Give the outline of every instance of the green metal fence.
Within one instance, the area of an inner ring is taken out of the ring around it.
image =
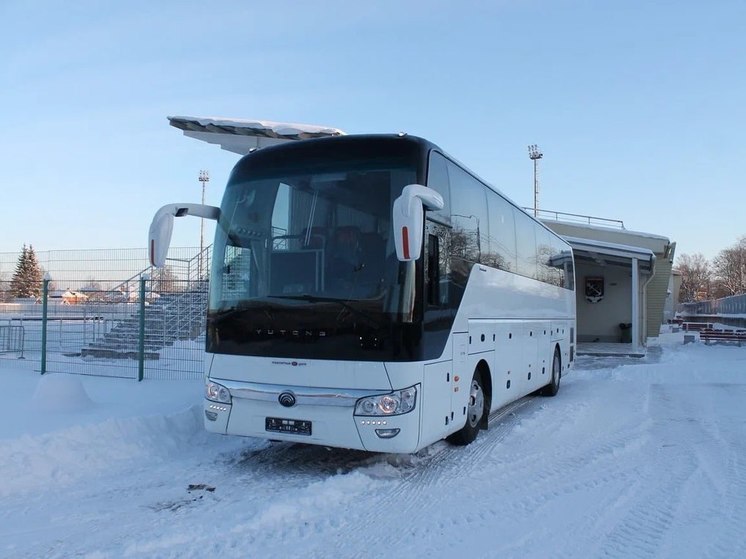
[[[164,269],[156,270],[148,266],[146,250],[137,249],[106,251],[58,251],[36,254],[46,274],[36,297],[18,298],[12,291],[9,261],[15,267],[17,255],[0,254],[0,367],[24,368],[44,373],[59,372],[138,379],[192,379],[201,377],[204,370],[204,325],[210,256],[210,247],[201,252],[193,248],[175,248],[171,250]]]

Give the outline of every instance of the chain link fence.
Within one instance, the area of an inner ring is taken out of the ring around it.
[[[171,248],[164,269],[154,269],[149,266],[145,249],[78,251],[53,251],[36,254],[46,277],[33,297],[17,298],[13,292],[11,279],[19,254],[0,253],[0,367],[25,368],[43,373],[59,372],[140,379],[192,379],[201,377],[204,370],[204,319],[206,306],[210,256],[210,247],[202,251],[194,248]]]

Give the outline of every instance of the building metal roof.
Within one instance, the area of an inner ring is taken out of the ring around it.
[[[633,259],[637,259],[641,270],[652,273],[655,263],[656,256],[651,249],[582,238],[562,236],[572,246],[575,257],[590,259],[601,265],[608,264],[630,266]]]

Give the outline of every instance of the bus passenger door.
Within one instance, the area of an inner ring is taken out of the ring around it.
[[[460,350],[463,354],[463,360],[467,358],[466,334],[451,334],[453,319],[455,312],[451,305],[451,295],[449,289],[449,256],[446,252],[450,231],[450,227],[427,219],[425,227],[424,258],[425,276],[425,306],[424,317],[427,343],[432,345],[431,354],[439,356],[438,361],[424,366],[422,427],[421,432],[421,446],[440,440],[448,433],[453,431],[453,421],[460,419],[454,414],[453,402],[457,400],[454,393],[457,385],[454,378],[459,375],[455,368],[456,363],[455,356]],[[460,345],[456,340],[461,339]]]
[[[471,373],[466,373],[468,364],[468,333],[459,333],[452,336],[453,359],[446,360],[424,365],[423,395],[423,408],[420,446],[428,445],[441,439],[463,426],[464,415],[462,402],[468,397],[468,391],[471,380]],[[442,357],[450,357],[450,351]]]
[[[452,420],[462,426],[465,419],[466,412],[465,407],[471,386],[473,372],[469,367],[469,350],[468,343],[469,333],[453,333],[453,359],[452,396]]]
[[[443,438],[450,432],[453,421],[452,400],[453,371],[451,360],[428,364],[424,366],[423,394],[423,406],[421,428],[420,447],[431,444]]]

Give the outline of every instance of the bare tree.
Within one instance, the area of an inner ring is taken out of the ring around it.
[[[178,276],[176,275],[171,266],[163,266],[165,267],[153,269],[152,273],[153,287],[153,291],[160,294],[167,293],[173,293],[179,291],[180,284]]]
[[[736,244],[721,251],[713,260],[713,269],[719,293],[718,296],[728,296],[746,293],[746,237],[742,237]]]
[[[677,268],[681,274],[682,280],[679,297],[681,302],[690,302],[709,297],[711,289],[711,279],[712,275],[709,263],[705,257],[700,253],[696,253],[692,255],[686,254],[680,254],[677,260]]]
[[[87,281],[82,287],[81,285],[80,291],[88,297],[88,301],[101,301],[105,299],[105,293],[102,287],[100,282],[96,281],[92,276],[89,276]]]

